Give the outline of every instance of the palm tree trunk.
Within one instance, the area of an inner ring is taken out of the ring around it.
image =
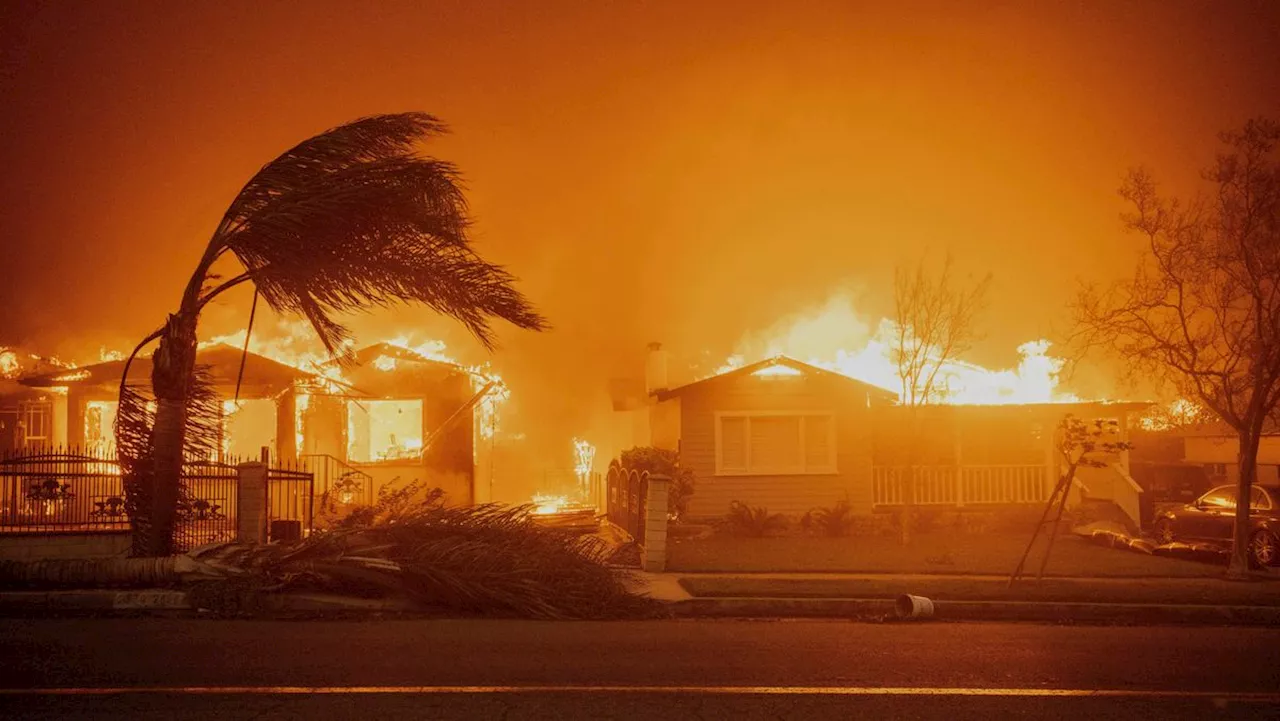
[[[152,472],[149,477],[151,506],[150,524],[134,532],[142,531],[143,538],[135,540],[134,548],[149,556],[166,556],[172,554],[177,512],[190,395],[194,372],[196,348],[196,315],[181,313],[170,317],[153,360],[152,383],[157,403],[155,422],[152,431]]]

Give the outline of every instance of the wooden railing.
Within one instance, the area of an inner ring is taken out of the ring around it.
[[[915,466],[914,499],[916,505],[949,506],[1044,503],[1052,490],[1046,468],[1041,465],[983,465],[979,466]],[[873,505],[881,506],[903,505],[908,468],[903,467],[878,466],[873,468]]]

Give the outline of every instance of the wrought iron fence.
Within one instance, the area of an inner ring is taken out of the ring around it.
[[[46,448],[10,451],[0,456],[0,533],[125,530],[129,527],[120,468],[115,459],[99,455],[87,455],[71,448]]]
[[[180,486],[177,522],[174,535],[174,549],[180,553],[202,545],[235,540],[237,531],[238,471],[236,465],[231,463],[200,461],[184,463],[181,488]]]
[[[269,531],[272,540],[297,540],[313,531],[315,504],[315,475],[300,465],[293,467],[269,467],[267,471],[267,502]]]
[[[106,453],[61,447],[12,451],[0,454],[0,533],[95,532],[129,530],[130,522],[121,468],[117,460]],[[176,551],[236,539],[239,483],[238,463],[229,458],[222,462],[200,461],[183,463],[174,537]],[[314,474],[303,465],[296,467],[268,467],[267,474],[268,521],[289,539],[311,532],[314,522]]]

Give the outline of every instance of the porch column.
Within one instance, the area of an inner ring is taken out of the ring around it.
[[[1129,424],[1130,414],[1126,412],[1120,414],[1119,423],[1119,441],[1126,444],[1130,439]],[[1127,448],[1119,452],[1121,465],[1126,475],[1130,475],[1130,453]]]
[[[74,452],[83,452],[86,440],[85,432],[86,414],[86,400],[84,391],[73,385],[68,389],[66,398],[67,408],[66,439],[66,447]]]
[[[276,400],[276,455],[280,462],[291,464],[296,461],[298,453],[296,438],[296,389],[288,388]]]

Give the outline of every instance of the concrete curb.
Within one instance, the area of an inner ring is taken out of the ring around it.
[[[1128,623],[1138,625],[1179,624],[1204,625],[1224,624],[1280,626],[1280,607],[1262,606],[1136,604],[1120,603],[979,601],[935,601],[935,619],[963,621],[1028,621],[1062,623]],[[894,604],[892,599],[812,598],[759,598],[700,597],[669,604],[675,615],[685,617],[741,617],[754,618],[787,617],[860,619],[893,617]]]
[[[0,611],[36,611],[40,610],[83,611],[139,611],[150,610],[163,611],[190,610],[187,594],[181,591],[148,589],[144,590],[73,590],[51,591],[14,591],[0,592]]]
[[[1280,607],[1225,605],[1176,605],[1062,602],[955,601],[934,600],[935,621],[1024,621],[1058,623],[1122,623],[1138,625],[1162,625],[1166,624],[1280,626]],[[689,618],[826,618],[860,620],[893,619],[894,603],[893,599],[827,598],[695,597],[665,601],[673,616]],[[83,613],[196,612],[185,591],[156,589],[146,590],[0,591],[0,614],[28,615],[43,613]],[[261,611],[313,614],[333,613],[363,615],[430,613],[405,598],[365,599],[322,594],[263,595]]]

